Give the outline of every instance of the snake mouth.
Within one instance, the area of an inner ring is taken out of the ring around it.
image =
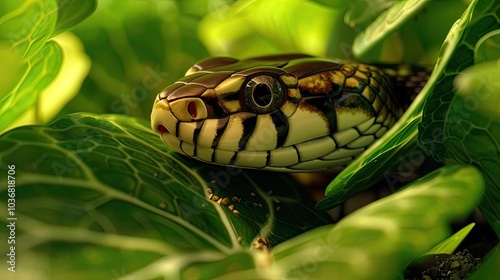
[[[171,111],[168,103],[165,99],[161,99],[157,95],[153,108],[151,116],[151,128],[157,133],[161,135],[171,135],[176,133],[176,124],[177,122]]]
[[[156,132],[157,132],[161,134],[162,133],[167,133],[171,134],[165,126],[161,124],[158,124],[156,128]]]
[[[180,152],[181,152],[180,147],[180,145],[181,141],[171,132],[169,130],[164,124],[160,123],[159,123],[154,127],[154,131],[159,134],[160,138],[166,145],[171,147]]]
[[[160,135],[160,139],[166,144],[169,146],[174,147],[176,146],[172,146],[172,138],[175,138],[173,134],[162,124],[159,124],[154,127],[154,131]]]

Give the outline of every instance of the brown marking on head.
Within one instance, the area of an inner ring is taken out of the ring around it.
[[[345,77],[340,71],[336,70],[332,70],[330,71],[322,72],[300,79],[298,83],[299,87],[301,91],[304,95],[323,95],[327,96],[337,94],[344,84]]]

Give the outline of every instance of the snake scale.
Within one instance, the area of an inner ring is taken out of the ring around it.
[[[206,162],[215,164],[276,171],[295,172],[330,170],[338,171],[346,166],[389,129],[403,113],[404,109],[397,97],[394,75],[375,66],[339,59],[324,59],[298,54],[256,57],[242,60],[227,57],[216,57],[202,60],[189,69],[185,76],[159,93],[154,103],[151,118],[152,128],[159,133],[166,144],[181,154]]]

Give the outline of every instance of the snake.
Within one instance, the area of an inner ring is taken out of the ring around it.
[[[287,172],[339,171],[344,168],[391,128],[403,113],[405,109],[397,92],[405,87],[393,70],[348,60],[319,58],[303,54],[282,54],[240,59],[229,57],[211,57],[198,62],[187,71],[185,76],[163,90],[156,96],[151,115],[151,125],[153,130],[158,133],[165,144],[180,154],[208,163],[235,167]]]

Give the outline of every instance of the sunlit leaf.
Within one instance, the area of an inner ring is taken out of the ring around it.
[[[6,130],[23,125],[41,123],[46,123],[53,119],[60,110],[77,94],[84,79],[87,75],[90,67],[91,62],[84,52],[81,42],[76,36],[68,32],[56,36],[53,40],[61,47],[63,59],[60,70],[52,82],[38,94],[38,99],[35,107],[28,110],[12,124]]]
[[[10,91],[1,90],[2,94],[0,101],[0,131],[2,131],[28,109],[34,106],[38,92],[46,86],[55,76],[59,68],[61,57],[60,49],[54,42],[47,42],[54,28],[57,18],[57,6],[54,0],[47,1],[3,1],[0,7],[0,40],[7,43],[7,52],[14,52],[19,60],[9,65],[18,65],[16,73],[10,85],[6,85],[4,89],[10,89]]]
[[[13,90],[16,85],[16,82],[22,79],[22,75],[23,75],[27,66],[26,64],[22,62],[21,56],[13,50],[11,49],[9,44],[0,44],[0,61],[2,61],[2,66],[0,69],[0,74],[2,78],[0,81],[0,99],[2,100]]]
[[[469,111],[474,111],[479,110],[479,113],[485,116],[490,116],[496,119],[500,119],[500,112],[498,109],[498,104],[500,104],[500,79],[500,59],[495,60],[477,64],[465,70],[461,75],[456,78],[454,86],[456,86],[458,95],[465,99],[464,110]],[[469,113],[463,116],[468,117]]]
[[[453,82],[458,73],[473,65],[474,61],[474,47],[479,41],[485,35],[492,31],[500,28],[500,1],[473,1],[463,17],[451,29],[442,49],[438,63],[443,68],[436,68],[435,72],[441,72],[438,78],[437,87],[433,88],[422,113],[422,121],[419,127],[419,143],[426,149],[430,151],[435,159],[442,161],[444,156],[445,148],[443,142],[443,127],[445,123],[446,114],[454,94],[454,89]]]
[[[471,223],[460,230],[442,242],[438,244],[431,249],[425,253],[425,255],[440,254],[452,254],[460,244],[467,236],[475,225],[475,223]]]
[[[29,110],[36,110],[39,93],[55,78],[60,68],[62,60],[62,53],[60,47],[50,39],[55,33],[58,21],[58,11],[65,15],[65,9],[71,6],[72,13],[80,7],[82,14],[74,17],[71,21],[68,17],[59,18],[66,29],[90,14],[91,12],[80,6],[83,2],[65,4],[63,10],[59,9],[57,1],[53,0],[34,0],[30,1],[3,1],[0,5],[0,26],[1,56],[10,56],[11,61],[7,60],[3,68],[13,70],[1,86],[0,91],[0,132],[10,126],[23,114]],[[73,83],[80,82],[76,78]]]
[[[27,60],[42,49],[54,30],[57,18],[57,5],[55,0],[42,1],[34,0],[32,1],[2,1],[0,5],[0,40],[4,42],[8,42],[13,50]]]
[[[38,94],[48,85],[53,81],[59,71],[62,61],[62,52],[58,44],[53,41],[48,41],[40,50],[31,56],[29,60],[23,61],[27,66],[23,77],[17,83],[13,90],[6,95],[0,102],[0,118],[3,122],[0,122],[0,131],[4,131],[9,126],[28,110],[37,106]]]
[[[500,126],[498,104],[500,104],[500,84],[497,79],[500,75],[499,60],[478,64],[466,70],[457,82],[458,91],[450,103],[445,119],[443,136],[445,157],[462,163],[474,165],[483,172],[487,185],[481,207],[485,216],[499,237],[500,235],[500,172],[500,158],[498,152],[500,145]]]
[[[461,165],[448,165],[418,180],[403,190],[388,197],[379,200],[349,215],[334,226],[325,226],[280,244],[272,252],[277,264],[281,266],[274,279],[302,279],[306,277],[313,279],[325,279],[333,275],[339,279],[395,279],[395,275],[402,271],[410,261],[416,258],[447,237],[449,233],[448,222],[470,213],[480,199],[484,185],[484,181],[479,171],[472,167]]]

